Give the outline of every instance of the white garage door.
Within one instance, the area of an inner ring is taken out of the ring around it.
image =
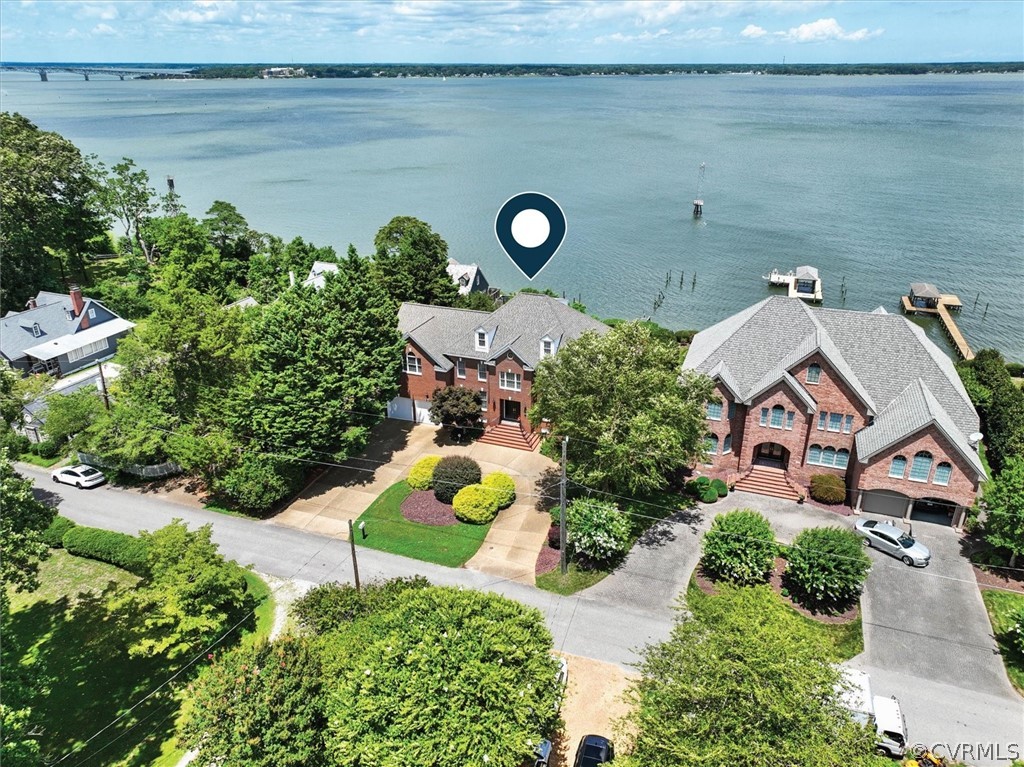
[[[899,517],[903,517],[906,512],[909,497],[893,491],[876,490],[864,492],[861,505],[862,511]]]
[[[388,417],[394,419],[410,421],[414,420],[419,423],[430,423],[430,403],[427,401],[418,401],[414,402],[411,398],[397,397],[388,403]]]

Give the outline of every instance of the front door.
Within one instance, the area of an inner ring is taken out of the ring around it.
[[[771,467],[786,469],[788,465],[788,457],[789,451],[778,443],[767,442],[761,444],[756,447],[754,457],[754,463],[760,465],[773,466]]]
[[[521,411],[521,405],[518,401],[512,400],[502,400],[501,405],[501,420],[518,423]]]

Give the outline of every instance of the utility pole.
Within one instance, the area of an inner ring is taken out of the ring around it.
[[[563,575],[567,573],[566,530],[566,485],[567,481],[566,476],[567,452],[568,436],[563,436],[562,449],[560,491],[560,531],[559,535],[560,545],[560,570]]]
[[[103,370],[103,364],[101,361],[98,365],[99,375],[101,386],[101,394],[104,402],[105,408],[108,412],[110,409],[109,398]]]
[[[355,541],[354,538],[354,527],[353,522],[350,518],[348,522],[349,538],[354,576],[355,587],[358,594],[360,591],[360,581],[357,562]]]

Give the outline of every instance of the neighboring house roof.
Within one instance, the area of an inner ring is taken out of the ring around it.
[[[248,296],[230,304],[224,306],[225,309],[235,308],[244,309],[259,306],[259,302],[252,296]]]
[[[329,262],[315,261],[311,268],[310,272],[306,279],[302,284],[307,287],[313,286],[318,290],[323,289],[325,282],[323,274],[329,272],[337,273],[340,264],[333,262]]]
[[[460,295],[469,294],[472,290],[480,269],[477,264],[462,264],[452,258],[448,259],[447,271],[450,276],[458,286]]]
[[[408,303],[402,304],[399,311],[399,329],[403,336],[418,345],[442,371],[450,370],[453,364],[449,358],[460,357],[490,362],[508,353],[514,353],[527,368],[535,368],[541,357],[541,340],[546,338],[552,341],[553,350],[557,351],[562,343],[576,338],[588,331],[605,334],[609,329],[605,324],[571,308],[563,300],[542,295],[519,293],[492,313]],[[485,331],[489,341],[487,351],[476,348],[477,330]]]
[[[127,331],[134,327],[134,323],[120,318],[115,318],[102,324],[59,337],[53,340],[25,349],[25,354],[40,360],[49,360],[105,338]]]
[[[735,388],[738,400],[748,402],[765,388],[765,382],[782,380],[785,374],[812,353],[819,352],[864,402],[869,413],[876,416],[876,426],[882,415],[919,378],[958,434],[959,444],[967,444],[966,436],[978,430],[979,418],[950,359],[926,337],[922,329],[901,316],[886,313],[812,308],[799,299],[772,296],[696,334],[683,366],[716,377],[725,369],[731,375],[730,390]],[[801,387],[813,400],[813,387]]]
[[[933,298],[937,299],[941,297],[941,295],[935,285],[928,283],[911,283],[910,288],[911,292],[915,297],[928,298]]]
[[[73,305],[70,296],[41,291],[36,298],[37,308],[15,313],[10,313],[0,320],[0,354],[11,362],[29,356],[37,356],[34,351],[41,351],[47,344],[59,341],[69,348],[77,348],[93,341],[116,334],[135,325],[120,318],[95,299],[83,297],[84,305],[82,312],[77,316],[71,315]],[[91,340],[75,345],[69,339],[87,331],[92,332]],[[81,327],[84,318],[89,316],[90,309],[95,316],[89,317],[87,330]],[[36,357],[43,360],[51,357]],[[34,329],[38,325],[38,336]]]

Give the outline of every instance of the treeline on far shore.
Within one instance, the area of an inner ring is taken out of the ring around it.
[[[952,74],[1007,73],[1024,71],[1024,62],[958,62],[954,63],[824,64],[655,64],[564,65],[520,64],[238,64],[200,65],[189,71],[191,76],[206,79],[231,78],[260,78],[265,70],[277,67],[303,71],[299,76],[323,78],[535,76],[644,75],[753,73],[773,75],[797,75]],[[180,77],[176,73],[156,77]]]

